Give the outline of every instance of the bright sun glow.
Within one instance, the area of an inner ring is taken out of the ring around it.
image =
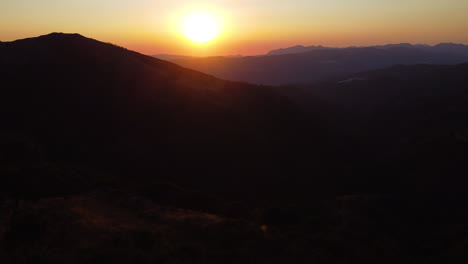
[[[193,42],[200,44],[203,44],[211,41],[218,37],[220,33],[220,26],[219,22],[214,15],[208,13],[202,12],[196,12],[198,13],[193,13],[187,16],[184,22],[183,28],[183,32],[186,38]]]

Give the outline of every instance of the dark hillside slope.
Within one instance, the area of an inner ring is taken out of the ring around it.
[[[79,35],[53,34],[36,38],[0,44],[0,75],[2,82],[0,105],[3,133],[19,134],[44,147],[48,156],[55,160],[72,164],[83,164],[139,179],[154,178],[174,181],[189,185],[194,188],[222,190],[222,186],[237,187],[254,190],[265,183],[283,182],[291,173],[290,168],[314,166],[319,170],[326,155],[321,151],[327,150],[324,129],[318,119],[300,110],[289,101],[267,87],[225,81],[111,45],[85,38]],[[314,146],[314,153],[307,151]]]
[[[337,82],[299,88],[282,89],[283,93],[294,101],[303,105],[314,104],[306,98],[319,98],[327,108],[329,120],[364,152],[368,153],[377,162],[373,163],[366,161],[360,165],[354,162],[353,167],[368,167],[368,175],[375,174],[369,182],[370,186],[386,185],[389,190],[399,190],[407,188],[409,191],[424,190],[448,191],[463,190],[468,182],[466,175],[468,168],[466,161],[468,154],[467,136],[468,128],[468,63],[459,65],[426,65],[396,66],[386,69],[356,74]]]

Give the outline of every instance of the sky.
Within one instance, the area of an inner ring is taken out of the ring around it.
[[[339,47],[348,46],[362,46],[393,43],[412,43],[435,44],[442,42],[468,43],[468,0],[219,0],[203,1],[183,0],[0,0],[0,42],[42,35],[55,32],[78,33],[101,41],[113,43],[146,54],[182,54],[196,56],[227,55],[250,55],[263,54],[272,49],[297,45],[319,45]],[[214,15],[218,19],[221,34],[216,40],[202,45],[189,42],[182,34],[181,23],[188,14],[197,11],[203,11]]]

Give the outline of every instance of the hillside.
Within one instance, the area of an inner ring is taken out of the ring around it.
[[[333,82],[301,87],[285,87],[280,90],[294,102],[306,106],[318,101],[327,107],[323,109],[327,114],[329,122],[335,124],[335,129],[342,131],[359,150],[370,154],[372,158],[363,161],[361,168],[368,168],[356,171],[361,176],[365,170],[369,176],[367,181],[371,189],[381,186],[387,186],[388,190],[428,191],[462,191],[468,180],[465,176],[468,168],[464,160],[468,152],[466,137],[468,129],[466,122],[468,111],[466,104],[468,100],[468,86],[467,82],[468,64],[459,65],[400,65],[385,69],[355,74]],[[359,162],[351,157],[354,168],[359,167]],[[307,99],[314,98],[312,102]],[[375,163],[369,161],[374,159]],[[369,175],[379,175],[374,177]]]
[[[2,43],[0,50],[0,70],[3,82],[0,100],[0,111],[4,129],[2,133],[19,135],[44,148],[45,155],[53,160],[86,166],[116,173],[125,177],[135,177],[175,181],[196,188],[208,189],[213,192],[226,191],[221,187],[242,187],[253,192],[267,177],[275,181],[275,177],[266,176],[280,173],[282,167],[297,160],[289,161],[290,151],[301,152],[313,145],[320,149],[328,143],[323,140],[326,132],[323,122],[312,114],[302,111],[285,97],[266,87],[225,81],[111,45],[85,38],[79,35],[52,34],[36,38]],[[245,186],[245,179],[252,179],[252,185]],[[317,163],[321,158],[320,151],[312,155],[317,156]],[[256,180],[252,175],[260,175]]]

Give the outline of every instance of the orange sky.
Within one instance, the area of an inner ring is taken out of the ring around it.
[[[296,45],[357,46],[406,42],[432,44],[443,42],[468,43],[468,0],[462,0],[296,0],[282,1],[260,0],[213,0],[209,1],[177,0],[52,0],[15,0],[0,2],[0,41],[6,41],[56,32],[77,33],[103,41],[110,42],[147,54],[184,54],[197,56],[242,54],[246,55],[263,54],[272,49]],[[204,45],[196,45],[184,38],[180,29],[180,25],[189,12],[201,10],[214,14],[221,21],[222,35],[214,41]]]

